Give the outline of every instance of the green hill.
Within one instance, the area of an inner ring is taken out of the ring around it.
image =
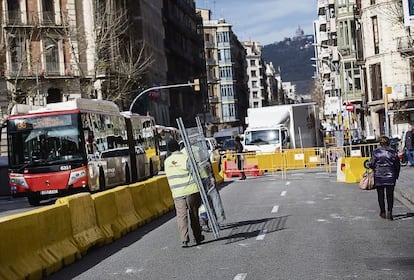
[[[277,70],[280,66],[282,81],[285,82],[291,82],[297,85],[297,94],[308,94],[310,84],[311,84],[315,69],[312,65],[314,63],[310,60],[314,55],[313,36],[311,35],[304,36],[291,38],[286,38],[285,40],[268,45],[263,46],[263,57],[266,62],[272,62]]]

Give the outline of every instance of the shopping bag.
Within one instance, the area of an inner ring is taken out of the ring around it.
[[[359,183],[359,188],[363,190],[370,190],[375,189],[374,178],[374,172],[371,170],[367,170],[363,175]]]

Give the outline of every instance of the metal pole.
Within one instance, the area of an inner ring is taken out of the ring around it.
[[[131,103],[129,110],[131,113],[132,111],[133,106],[138,99],[144,94],[152,90],[162,89],[173,88],[190,86],[194,86],[195,84],[196,83],[191,83],[189,82],[185,84],[181,84],[167,85],[153,87],[146,89],[138,94]]]

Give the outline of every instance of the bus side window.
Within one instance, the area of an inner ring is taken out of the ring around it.
[[[86,140],[85,142],[86,150],[88,154],[95,154],[96,150],[95,145],[95,140],[94,136],[93,131],[89,130],[85,130],[84,132]]]

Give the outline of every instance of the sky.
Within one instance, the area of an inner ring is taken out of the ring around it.
[[[212,19],[217,19],[224,18],[226,22],[232,24],[233,31],[237,36],[240,41],[258,41],[261,45],[265,45],[280,41],[286,38],[294,36],[299,25],[304,31],[305,35],[313,34],[313,22],[317,17],[317,0],[196,0],[196,8],[210,9],[212,12]]]

